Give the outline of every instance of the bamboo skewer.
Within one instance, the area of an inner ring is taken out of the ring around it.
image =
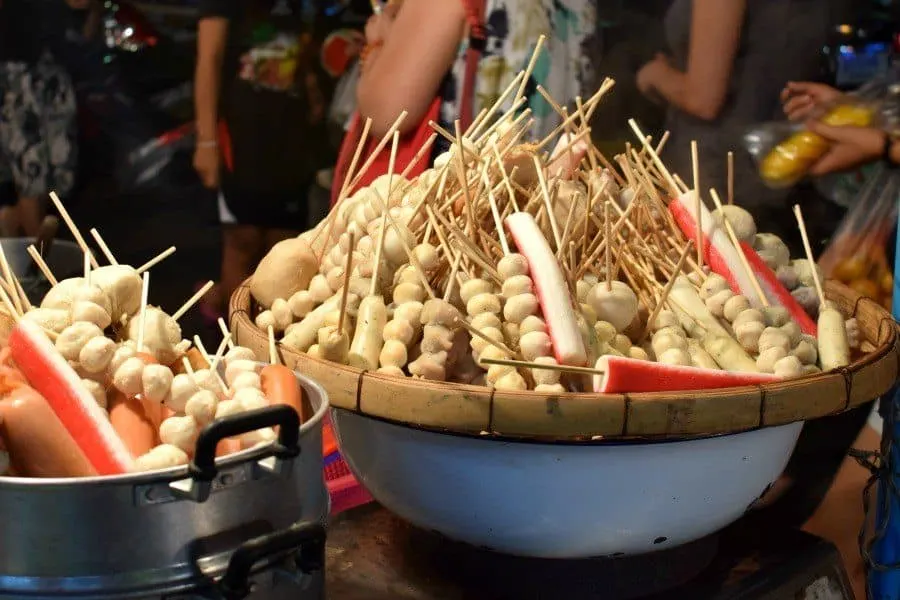
[[[2,246],[0,243],[0,268],[2,268],[3,277],[12,290],[15,290],[15,279]],[[13,293],[12,296],[13,303],[18,314],[23,314],[23,308],[18,293]]]
[[[53,286],[59,285],[57,281],[46,262],[43,259],[34,245],[30,245],[27,249],[27,251],[34,261],[37,266],[49,283]]]
[[[172,316],[173,320],[177,321],[191,308],[214,286],[214,282],[210,280],[199,290],[184,303]]]
[[[485,364],[494,365],[509,366],[519,368],[538,369],[593,375],[604,375],[606,372],[600,369],[584,367],[579,367],[556,364],[549,364],[515,360],[495,359],[485,358],[478,361]]]
[[[749,277],[756,293],[761,303],[765,307],[769,307],[770,303],[761,286],[749,262],[731,223],[725,217],[720,198],[714,189],[710,189],[710,194],[713,200],[720,212],[725,229],[736,249],[741,262]]]
[[[141,300],[139,316],[139,329],[136,349],[139,354],[143,351],[144,345],[146,322],[146,317],[149,289],[149,272],[144,272],[142,279]]]
[[[135,273],[140,274],[155,266],[176,252],[176,246],[172,246],[167,249],[148,261],[137,269]]]
[[[703,262],[703,222],[702,203],[699,182],[699,158],[698,145],[696,140],[691,140],[691,158],[693,178],[693,190],[696,195],[695,202],[696,226],[696,238],[695,245],[697,253],[697,262],[702,268]]]
[[[49,195],[58,212],[68,227],[76,242],[82,250],[84,252],[88,252],[89,249],[82,235],[58,196],[55,192],[51,191]],[[92,256],[92,264],[95,269],[99,266],[95,259]]]
[[[88,231],[94,239],[100,249],[111,265],[118,265],[117,261],[104,240],[101,236],[96,228],[93,228]]]
[[[822,283],[819,276],[804,220],[800,206],[798,204],[792,207],[799,227],[806,255],[811,267],[814,283],[821,307],[826,307],[826,300]]]
[[[728,205],[734,205],[734,153],[730,150],[727,154],[727,199]]]

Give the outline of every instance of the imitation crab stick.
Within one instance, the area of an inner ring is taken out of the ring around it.
[[[600,393],[643,393],[703,390],[756,385],[780,380],[777,376],[760,373],[738,373],[701,368],[665,364],[622,357],[604,356],[597,361],[597,369],[604,371],[604,375],[594,375],[594,391]]]
[[[99,475],[121,474],[130,470],[133,465],[133,459],[127,447],[119,437],[95,399],[82,383],[76,372],[56,350],[53,344],[39,326],[26,320],[20,320],[11,332],[8,342],[14,361],[28,380],[47,401],[55,413]]]
[[[800,327],[803,332],[813,336],[817,335],[817,324],[806,312],[793,296],[781,283],[775,274],[752,247],[742,242],[741,246],[746,257],[764,292],[770,300],[787,309],[792,317]]]
[[[553,352],[558,363],[571,366],[584,366],[587,361],[587,354],[566,280],[561,268],[547,241],[531,214],[517,211],[506,218],[505,223],[519,251],[527,260],[530,272],[552,344]]]
[[[0,403],[0,437],[10,456],[12,466],[17,475],[29,477],[83,477],[97,475],[96,471],[59,419],[45,398],[32,388],[24,384],[5,395]]]
[[[734,292],[743,295],[757,308],[761,308],[761,303],[750,275],[745,271],[737,249],[722,229],[717,224],[710,212],[701,202],[703,255],[711,270],[725,278]],[[741,247],[769,302],[783,307],[788,310],[792,317],[800,326],[804,333],[816,336],[816,325],[799,304],[785,288],[752,247],[742,242]],[[693,192],[688,192],[671,201],[668,208],[679,227],[686,236],[692,239],[696,234],[696,197]]]

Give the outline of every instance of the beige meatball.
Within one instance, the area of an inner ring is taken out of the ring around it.
[[[502,323],[499,317],[493,313],[486,312],[473,316],[470,321],[472,327],[480,331],[489,328],[495,328],[499,329],[502,327]]]
[[[398,340],[387,339],[381,350],[379,358],[379,364],[383,367],[390,367],[401,368],[407,364],[408,356],[408,350],[406,344]]]
[[[101,306],[91,301],[79,300],[72,303],[71,314],[71,322],[88,322],[96,324],[101,329],[105,329],[111,325],[112,319],[108,311]]]
[[[497,266],[497,271],[502,281],[505,281],[511,277],[518,275],[528,275],[530,271],[527,259],[521,254],[512,253],[500,259]]]
[[[467,315],[474,316],[484,313],[500,314],[503,310],[499,298],[494,293],[481,293],[471,298],[466,305]]]
[[[107,395],[105,387],[99,382],[89,379],[83,379],[82,383],[100,407],[106,409],[107,407]]]
[[[732,322],[742,313],[750,309],[751,305],[748,299],[742,295],[733,295],[723,304],[723,316],[727,321]]]
[[[526,275],[515,275],[505,280],[502,286],[502,290],[501,294],[503,298],[508,299],[521,294],[534,294],[534,285],[532,279]]]
[[[706,305],[709,311],[714,315],[721,318],[725,315],[724,309],[726,303],[734,297],[734,293],[729,289],[728,289],[717,292],[705,300]]]
[[[541,356],[548,356],[552,354],[552,342],[548,334],[540,331],[525,333],[520,338],[520,349],[526,361],[532,361]]]
[[[558,384],[560,379],[561,374],[559,371],[548,369],[540,369],[536,368],[530,370],[536,386],[544,385],[546,386]],[[553,356],[540,356],[535,358],[533,362],[538,364],[554,366],[559,364]]]
[[[181,328],[172,317],[157,307],[148,306],[145,311],[144,319],[145,323],[144,328],[143,347],[145,351],[151,353],[160,363],[170,364],[178,360],[181,354],[176,347],[183,340]],[[140,318],[135,317],[128,322],[128,339],[137,342],[140,330]]]
[[[181,373],[174,376],[170,388],[170,394],[164,401],[167,406],[172,410],[178,413],[185,413],[187,401],[196,393],[201,389],[190,374],[185,373]]]
[[[176,447],[188,453],[193,452],[199,433],[199,426],[192,416],[173,416],[164,420],[160,426],[160,439],[164,444],[168,444]]]
[[[167,444],[163,444],[152,449],[145,454],[135,459],[133,470],[136,472],[146,472],[171,468],[187,464],[189,461],[189,455],[183,450],[175,446]]]
[[[113,375],[113,385],[123,394],[127,397],[133,397],[142,393],[143,389],[143,381],[142,377],[145,366],[144,361],[137,357],[134,357],[126,359]]]
[[[78,360],[82,348],[88,341],[96,337],[103,337],[103,332],[96,324],[87,322],[76,322],[67,327],[60,333],[55,342],[56,348],[65,359],[73,361]]]
[[[23,318],[33,322],[45,330],[57,333],[61,332],[72,323],[69,310],[50,308],[34,308],[25,313]]]
[[[767,327],[761,334],[758,342],[759,350],[761,354],[772,348],[781,348],[786,356],[792,346],[789,335],[777,327]]]
[[[237,360],[256,360],[255,354],[252,349],[240,346],[235,346],[227,351],[223,359],[226,365]]]
[[[699,292],[700,297],[704,300],[723,290],[730,289],[730,287],[726,279],[720,275],[713,273],[708,276],[701,286]]]
[[[464,304],[468,305],[469,301],[480,294],[487,294],[492,293],[493,287],[491,283],[483,279],[476,278],[464,282],[460,287],[460,296]]]
[[[766,321],[764,314],[760,310],[754,309],[750,309],[742,312],[734,319],[732,325],[736,329],[746,323],[753,322],[759,323],[765,325]]]
[[[494,382],[494,387],[499,390],[518,391],[526,391],[528,388],[527,384],[522,376],[517,371],[511,371],[506,373]]]
[[[535,295],[530,293],[526,293],[509,298],[503,308],[503,314],[506,321],[520,324],[529,316],[538,314],[540,307],[539,301]]]
[[[783,347],[777,346],[772,346],[761,352],[757,359],[757,366],[761,372],[768,373],[774,373],[775,364],[779,361],[787,356],[787,352]]]
[[[657,355],[659,363],[664,364],[682,366],[692,366],[692,361],[689,352],[685,349],[674,347],[670,347],[670,348]]]
[[[766,328],[764,324],[758,321],[748,321],[734,327],[736,339],[745,350],[750,353],[758,353],[760,337]]]
[[[536,315],[528,315],[519,325],[519,331],[520,337],[528,333],[535,331],[546,333],[548,333],[548,328],[545,321],[540,317]]]
[[[789,378],[798,377],[803,374],[803,366],[801,362],[796,356],[789,355],[776,361],[773,367],[773,374],[782,378]]]
[[[660,310],[651,326],[651,328],[654,332],[667,327],[676,327],[680,328],[681,324],[677,316],[673,311],[666,309]]]
[[[283,299],[275,299],[270,309],[272,312],[275,322],[274,330],[279,331],[284,331],[287,327],[293,323],[293,313],[287,301]]]
[[[117,346],[114,341],[103,336],[98,336],[90,339],[81,349],[78,356],[78,361],[83,369],[89,373],[95,374],[105,372],[111,361],[116,351]]]
[[[325,275],[317,274],[310,279],[308,290],[313,301],[316,305],[323,303],[333,296],[334,292],[334,288],[331,288]]]
[[[625,282],[613,281],[609,290],[605,281],[596,284],[587,301],[594,309],[599,319],[611,323],[616,329],[618,333],[624,332],[633,322],[639,311],[639,301],[632,289]]]
[[[142,389],[143,397],[148,400],[161,403],[166,399],[170,392],[174,376],[171,370],[167,366],[156,364],[149,364],[144,367],[142,374]]]
[[[791,320],[790,312],[785,308],[781,306],[769,306],[762,309],[767,326],[774,327],[781,327]]]
[[[802,331],[799,325],[796,321],[791,320],[779,328],[787,335],[790,341],[790,347],[796,346],[801,340]]]

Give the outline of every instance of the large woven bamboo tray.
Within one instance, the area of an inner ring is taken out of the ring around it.
[[[328,392],[331,406],[417,427],[465,434],[575,441],[588,441],[603,438],[679,438],[730,433],[779,425],[840,413],[879,397],[893,386],[900,371],[897,326],[890,314],[876,303],[838,283],[827,282],[826,294],[846,316],[857,317],[869,351],[846,368],[777,383],[704,392],[616,394],[570,394],[550,395],[534,392],[504,392],[485,387],[435,382],[381,375],[322,360],[280,346],[285,364],[321,383]],[[254,350],[261,361],[268,357],[267,335],[253,324],[250,289],[246,282],[231,296],[230,323],[235,342]]]

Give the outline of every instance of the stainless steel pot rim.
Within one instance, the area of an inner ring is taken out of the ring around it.
[[[180,480],[188,475],[188,466],[184,465],[168,469],[109,476],[99,476],[76,478],[33,478],[0,476],[0,489],[26,486],[32,489],[36,487],[49,488],[68,486],[75,484],[104,484],[115,485],[127,482],[136,484],[158,482],[162,479]],[[301,436],[312,428],[319,426],[330,408],[326,391],[319,383],[295,371],[295,375],[305,390],[319,396],[322,400],[311,418],[300,426]],[[256,460],[267,454],[272,444],[244,450],[216,460],[216,465],[224,467],[234,466],[244,462]]]

